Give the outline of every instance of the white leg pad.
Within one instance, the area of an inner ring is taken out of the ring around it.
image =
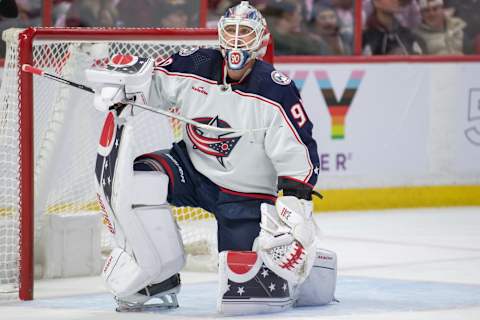
[[[331,251],[317,248],[315,261],[312,269],[308,277],[300,286],[296,303],[295,306],[315,306],[324,305],[334,301],[335,297],[334,296],[336,287],[337,273],[337,258],[335,253]]]
[[[132,203],[138,205],[151,205],[166,204],[168,189],[169,177],[164,173],[157,171],[135,171],[134,174],[133,185],[130,189],[132,193]]]
[[[102,274],[107,287],[115,296],[120,297],[128,296],[138,292],[141,288],[137,290],[138,287],[144,286],[144,284],[149,282],[148,274],[136,263],[135,259],[121,248],[114,248],[107,259]]]
[[[103,272],[104,279],[108,288],[116,297],[120,298],[132,295],[148,285],[158,283],[168,278],[181,270],[185,262],[183,246],[174,221],[169,210],[150,208],[133,210],[130,225],[125,233],[127,239],[125,248],[115,248],[106,262]]]
[[[104,214],[108,219],[114,237],[118,247],[113,250],[104,267],[103,274],[107,287],[116,297],[121,298],[134,294],[148,285],[159,283],[179,272],[185,263],[185,259],[182,240],[176,223],[166,202],[169,178],[161,172],[155,171],[133,172],[133,156],[130,151],[131,135],[131,128],[128,124],[123,126],[123,134],[117,138],[120,145],[113,173],[107,172],[108,176],[104,175],[109,163],[114,163],[115,159],[110,158],[109,162],[105,162],[101,182],[97,186],[98,194]],[[111,190],[107,187],[111,182]],[[111,201],[107,200],[111,193]]]

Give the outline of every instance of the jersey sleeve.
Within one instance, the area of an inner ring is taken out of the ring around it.
[[[181,58],[177,53],[166,59],[155,64],[149,96],[149,103],[154,107],[166,110],[177,105],[178,97],[181,86],[181,82],[182,78],[176,77],[174,71],[177,65],[182,63]]]
[[[313,125],[309,119],[303,107],[299,92],[293,82],[288,86],[277,87],[283,91],[277,111],[266,133],[265,142],[266,151],[273,163],[278,175],[279,181],[287,179],[303,184],[307,185],[312,188],[315,186],[318,176],[319,160],[316,142],[312,136],[312,131]]]
[[[170,107],[178,107],[182,102],[184,98],[182,94],[188,87],[192,79],[200,79],[212,83],[216,83],[214,70],[218,69],[219,57],[221,54],[218,50],[194,47],[181,49],[179,52],[164,60],[157,62],[154,68],[153,80],[149,96],[149,103],[156,107],[166,109]]]

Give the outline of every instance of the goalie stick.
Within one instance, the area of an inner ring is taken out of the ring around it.
[[[187,123],[206,130],[221,132],[226,133],[235,133],[242,134],[267,130],[267,128],[244,129],[226,128],[222,128],[216,127],[201,123],[165,110],[154,108],[150,106],[143,104],[138,103],[130,100],[125,100],[120,102],[122,103],[134,106],[145,110],[179,120],[179,121]],[[23,64],[21,69],[25,72],[44,77],[48,79],[56,81],[88,92],[92,94],[97,92],[92,88],[82,84],[68,80],[53,74],[46,72],[43,70],[32,66],[28,64]]]

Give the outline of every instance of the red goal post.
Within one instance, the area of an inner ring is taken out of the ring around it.
[[[12,291],[18,290],[18,297],[22,300],[33,300],[34,260],[34,247],[38,208],[46,208],[46,212],[50,213],[62,206],[64,211],[80,210],[73,205],[80,201],[82,210],[93,209],[89,199],[82,197],[83,189],[73,189],[72,193],[59,200],[53,201],[62,191],[62,184],[54,181],[51,168],[43,170],[43,162],[68,162],[73,161],[52,159],[52,149],[62,154],[69,153],[64,151],[65,144],[76,144],[64,137],[75,126],[82,126],[79,119],[74,115],[68,115],[64,109],[59,113],[57,105],[67,106],[83,101],[84,97],[70,91],[75,88],[65,88],[58,84],[43,84],[47,79],[35,80],[31,73],[21,72],[21,65],[28,64],[80,82],[84,81],[83,70],[89,63],[100,64],[105,62],[106,53],[126,53],[152,56],[156,59],[165,58],[183,46],[217,46],[217,31],[212,29],[111,28],[30,28],[23,30],[10,30],[3,36],[7,42],[7,50],[1,91],[0,112],[0,143],[2,147],[0,154],[0,163],[8,172],[6,177],[0,178],[0,228],[4,228],[10,236],[0,239],[0,243],[7,242],[6,247],[14,251],[18,247],[18,253],[12,252],[8,261],[2,263],[0,258],[0,271],[8,267],[6,279],[0,279],[0,300],[2,295],[1,285],[11,285]],[[83,176],[88,176],[90,169],[79,169],[75,167],[61,178],[67,180],[69,186],[78,180],[75,176],[76,171],[81,171]],[[59,123],[59,119],[65,122],[59,132],[51,134],[50,125]],[[265,60],[272,62],[273,52],[270,45]],[[86,57],[94,59],[85,65],[78,63]],[[52,194],[39,195],[42,191],[52,188]],[[77,131],[89,135],[89,127]],[[56,148],[50,145],[57,143],[56,139],[62,141]],[[171,123],[174,131],[178,129],[178,124]],[[192,219],[189,211],[188,217],[179,217],[186,220]],[[85,140],[92,140],[91,136],[85,136]],[[90,155],[92,146],[88,146],[88,153]],[[51,139],[51,135],[59,136]],[[97,140],[93,142],[95,149]],[[76,195],[80,198],[72,200]],[[54,111],[46,110],[53,107]]]

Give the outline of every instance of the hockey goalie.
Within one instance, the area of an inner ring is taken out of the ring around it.
[[[95,107],[107,113],[96,162],[96,181],[99,201],[117,245],[106,261],[103,274],[107,287],[115,297],[119,311],[142,310],[150,306],[170,308],[178,306],[176,295],[180,290],[180,272],[185,262],[182,240],[168,205],[200,207],[214,214],[218,224],[219,278],[218,311],[225,314],[240,314],[279,311],[297,305],[320,305],[330,303],[334,298],[336,279],[336,255],[331,251],[318,249],[316,242],[317,229],[312,214],[312,195],[319,171],[319,162],[316,143],[312,137],[312,125],[303,107],[299,92],[291,80],[262,59],[269,41],[269,33],[262,14],[245,0],[228,10],[218,23],[219,49],[187,48],[162,61],[154,62],[148,58],[115,55],[104,69],[87,69],[87,79],[99,86],[94,101]],[[182,124],[183,139],[168,150],[160,150],[139,156],[132,154],[132,118],[143,112],[142,105],[161,110],[177,107],[186,121]]]

